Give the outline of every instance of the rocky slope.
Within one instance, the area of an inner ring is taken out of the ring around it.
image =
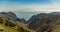
[[[7,20],[19,21],[24,21],[24,19],[21,19],[16,16],[13,12],[0,12],[0,17],[1,17]]]
[[[30,29],[32,29],[38,32],[60,32],[60,12],[55,12],[51,13],[47,13],[49,14],[45,13],[41,13],[37,15],[32,16],[29,20],[29,25]]]

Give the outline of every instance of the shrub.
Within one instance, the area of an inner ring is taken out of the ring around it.
[[[5,25],[11,27],[15,27],[16,25],[15,24],[10,22],[7,20],[6,21]]]

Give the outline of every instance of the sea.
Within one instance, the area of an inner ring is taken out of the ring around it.
[[[28,20],[34,15],[36,15],[40,13],[38,12],[12,12],[15,13],[18,18],[23,19],[23,18],[27,21]]]

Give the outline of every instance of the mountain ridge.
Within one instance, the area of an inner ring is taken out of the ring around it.
[[[29,19],[29,27],[30,27],[30,29],[36,30],[35,31],[37,31],[37,32],[44,32],[45,31],[45,32],[52,32],[56,30],[54,28],[56,28],[57,30],[56,31],[59,32],[59,29],[57,29],[57,27],[60,27],[59,25],[60,25],[59,23],[60,23],[60,12],[52,12],[52,13],[48,13],[48,14],[47,13],[40,13],[41,14],[34,15]],[[53,28],[53,27],[55,27]],[[53,29],[52,28],[53,28]],[[53,30],[54,29],[54,30]]]

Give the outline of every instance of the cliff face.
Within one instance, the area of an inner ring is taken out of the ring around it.
[[[54,31],[53,29],[57,30],[55,28],[57,28],[60,27],[60,12],[53,12],[53,13],[46,14],[46,13],[40,13],[41,14],[35,15],[30,18],[29,21],[30,24],[29,24],[30,29],[36,30],[35,31],[37,31],[37,32],[44,32],[45,31],[45,32],[51,32]],[[57,31],[60,32],[58,31],[59,29]],[[53,28],[53,27],[55,27]]]

